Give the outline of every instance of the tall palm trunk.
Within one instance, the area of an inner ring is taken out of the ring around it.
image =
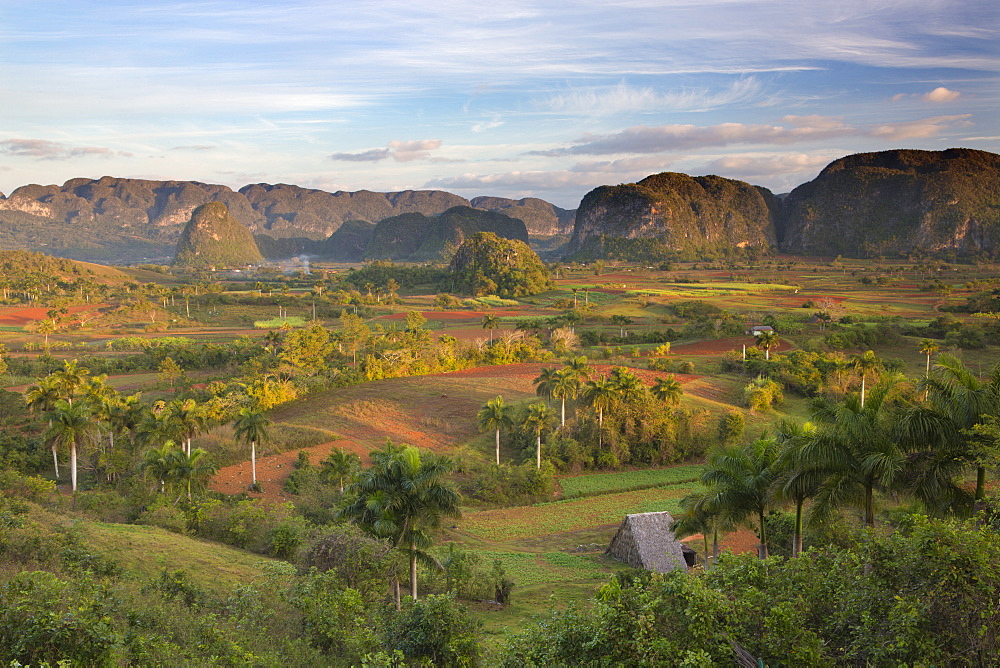
[[[255,441],[251,441],[251,451],[252,479],[252,483],[255,487],[257,483],[256,462]]]
[[[986,471],[985,467],[977,466],[976,473],[976,486],[974,499],[977,503],[983,499],[985,491],[985,477]]]
[[[760,531],[760,542],[758,550],[758,555],[760,559],[766,559],[768,555],[766,536],[765,521],[764,512],[760,511],[758,515]]]
[[[536,468],[540,470],[541,453],[540,430],[536,434]]]
[[[417,584],[416,550],[415,543],[411,541],[410,546],[410,579],[411,595],[414,600],[418,599]]]
[[[76,443],[74,440],[71,444],[71,473],[72,491],[77,492],[77,448]]]
[[[565,409],[566,399],[565,394],[561,399],[561,427],[565,427]]]
[[[499,467],[500,463],[500,432],[499,428],[495,430],[496,450],[496,463]]]
[[[796,504],[796,510],[792,556],[796,557],[801,555],[803,539],[802,530],[802,514],[804,499],[797,499]]]
[[[873,491],[873,485],[867,485],[865,489],[865,523],[867,527],[874,527],[874,514]]]

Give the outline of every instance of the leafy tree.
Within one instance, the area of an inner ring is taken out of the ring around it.
[[[876,489],[890,486],[903,469],[906,457],[896,431],[896,416],[892,400],[892,392],[898,382],[898,378],[888,378],[877,384],[872,390],[864,407],[856,395],[850,395],[835,404],[821,399],[814,402],[812,414],[819,431],[804,447],[801,455],[813,467],[822,471],[824,478],[815,497],[813,516],[823,520],[833,508],[847,504],[856,504],[862,507],[866,526],[874,526],[874,493]]]
[[[865,401],[865,396],[866,380],[868,375],[876,373],[881,367],[881,363],[876,356],[873,351],[869,350],[859,355],[853,355],[850,360],[852,365],[860,372],[862,380],[860,406],[864,409]]]
[[[500,465],[500,437],[501,429],[510,427],[513,421],[510,407],[505,404],[501,396],[498,396],[493,400],[488,401],[480,410],[478,414],[478,419],[480,430],[485,431],[491,430],[495,431],[496,460],[496,464]]]
[[[164,495],[166,491],[166,484],[172,477],[176,469],[174,462],[177,453],[181,452],[175,445],[173,441],[168,440],[158,448],[150,448],[144,453],[140,468],[145,474],[153,477],[159,483],[159,492]]]
[[[560,426],[565,426],[565,418],[566,398],[572,399],[577,396],[580,386],[580,382],[577,375],[572,368],[564,367],[555,372],[552,384],[551,395],[561,400],[561,417]]]
[[[344,479],[353,477],[361,467],[360,459],[355,453],[345,452],[341,447],[332,451],[321,463],[320,478],[326,482],[332,482],[335,478],[338,482],[340,493],[344,494]]]
[[[233,423],[234,437],[239,442],[250,445],[251,451],[252,486],[256,489],[257,485],[256,466],[256,444],[269,441],[269,429],[271,422],[261,410],[246,407],[241,409]]]
[[[777,440],[781,446],[778,462],[778,475],[775,482],[774,495],[777,500],[794,502],[795,506],[795,519],[792,552],[794,558],[802,553],[803,535],[803,509],[805,501],[817,494],[824,479],[824,471],[808,457],[808,448],[817,434],[815,426],[808,422],[802,425],[782,420],[777,429]]]
[[[676,380],[674,374],[670,374],[665,377],[658,378],[656,383],[651,390],[654,397],[661,401],[669,407],[674,408],[679,405],[683,394],[683,389],[680,382]]]
[[[630,318],[621,314],[613,314],[610,319],[612,324],[619,326],[620,330],[620,337],[624,338],[625,335],[624,328],[634,321]]]
[[[493,330],[499,326],[499,320],[493,313],[488,313],[483,316],[481,324],[483,329],[489,330],[490,336],[490,346],[493,342]]]
[[[771,488],[778,474],[777,463],[780,447],[774,438],[762,438],[742,446],[717,448],[710,453],[706,469],[700,479],[709,489],[711,500],[729,520],[737,523],[745,521],[752,516],[757,520],[757,530],[760,541],[758,554],[761,559],[767,558],[767,540],[765,526],[765,515],[771,504]]]
[[[543,398],[547,401],[553,397],[553,389],[557,381],[557,369],[552,367],[544,367],[540,369],[539,374],[533,381],[535,388],[536,395]]]
[[[626,402],[641,400],[648,395],[648,390],[636,374],[628,370],[624,367],[613,367],[610,377],[610,381],[621,399]]]
[[[349,489],[347,502],[340,512],[341,516],[351,519],[374,536],[389,539],[397,549],[409,556],[411,596],[417,599],[417,559],[434,562],[426,551],[432,544],[431,531],[438,528],[443,517],[460,517],[459,495],[454,486],[444,478],[451,471],[453,464],[449,459],[430,453],[421,454],[418,449],[408,446],[400,448],[389,443],[383,450],[372,452],[373,465],[361,472]]]
[[[25,394],[26,403],[33,412],[49,413],[62,396],[54,376],[49,376],[39,380],[38,385],[30,387]],[[59,478],[59,467],[57,441],[53,440],[51,444],[55,476],[57,481]],[[50,415],[49,420],[49,428],[53,424]]]
[[[202,484],[217,471],[217,467],[208,460],[208,452],[201,448],[197,448],[190,452],[175,451],[171,457],[172,470],[169,476],[184,483],[188,501],[192,500],[192,484]]]
[[[769,360],[769,355],[770,349],[776,347],[780,342],[779,338],[776,332],[772,331],[762,331],[757,334],[755,343],[753,344],[759,349],[765,351],[765,360]]]
[[[608,377],[602,376],[600,378],[586,381],[582,389],[581,395],[584,403],[598,411],[599,447],[603,447],[604,412],[618,400],[619,394],[618,388]]]
[[[550,427],[555,419],[555,411],[545,403],[533,403],[528,406],[528,411],[522,423],[524,427],[534,431],[536,439],[536,468],[541,469],[541,435],[542,431]]]
[[[51,425],[46,433],[46,437],[52,442],[60,446],[69,446],[71,454],[71,479],[73,492],[77,491],[77,468],[78,451],[97,428],[89,411],[85,405],[79,402],[74,405],[65,400],[59,400],[55,405],[51,413]]]
[[[456,290],[479,296],[493,294],[506,298],[514,298],[542,292],[550,286],[548,272],[536,253],[524,242],[500,237],[490,232],[481,232],[468,237],[457,250],[450,264],[450,269]]]

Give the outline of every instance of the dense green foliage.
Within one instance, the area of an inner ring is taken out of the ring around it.
[[[179,267],[223,268],[232,267],[242,267],[262,262],[263,258],[250,231],[232,217],[224,204],[220,202],[211,202],[200,206],[193,211],[189,221],[181,233],[174,260],[174,266]]]
[[[539,293],[550,286],[548,271],[536,254],[526,243],[516,240],[502,238],[490,232],[483,232],[474,235],[465,240],[456,252],[450,266],[456,291],[476,295],[496,295],[506,298],[512,298]]]
[[[511,640],[504,653],[504,665],[726,665],[732,663],[737,648],[767,665],[994,665],[1000,646],[1000,544],[993,529],[915,518],[890,535],[871,532],[857,534],[844,543],[812,550],[791,561],[776,557],[762,562],[749,555],[723,558],[711,572],[697,578],[675,571],[664,576],[644,574],[617,576],[599,591],[592,610],[570,609],[551,613]]]

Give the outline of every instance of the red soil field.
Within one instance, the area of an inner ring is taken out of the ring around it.
[[[47,308],[39,307],[25,308],[27,307],[17,307],[0,309],[0,326],[23,326],[31,322],[43,320],[47,318]],[[74,314],[86,311],[96,310],[102,307],[106,307],[108,304],[90,304],[86,305],[73,306],[68,308],[69,314]]]
[[[297,459],[299,450],[294,450],[283,453],[257,458],[257,478],[264,491],[262,493],[246,492],[252,480],[251,464],[249,460],[240,464],[225,467],[219,470],[209,483],[209,488],[216,492],[233,495],[245,492],[252,498],[259,498],[278,503],[292,500],[292,496],[283,491],[283,484],[294,469],[294,463]],[[359,455],[365,464],[369,463],[366,448],[352,441],[337,440],[302,449],[310,455],[310,464],[317,465],[335,449],[341,449]]]

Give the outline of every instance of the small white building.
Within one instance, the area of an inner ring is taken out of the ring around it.
[[[750,328],[746,333],[748,335],[759,336],[765,332],[772,332],[776,331],[770,326],[764,325],[755,325]]]

